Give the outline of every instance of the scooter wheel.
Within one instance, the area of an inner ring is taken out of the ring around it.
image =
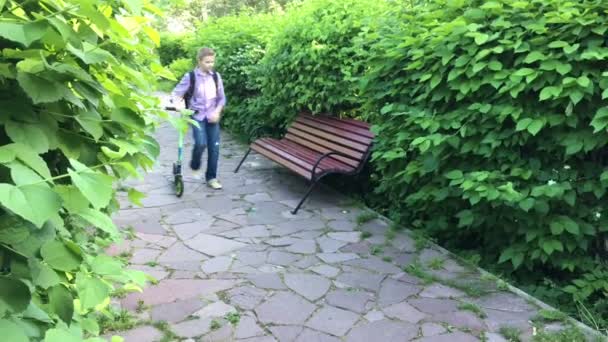
[[[183,195],[184,189],[184,183],[181,175],[176,175],[175,178],[174,183],[175,189],[175,193],[177,197],[181,197]]]

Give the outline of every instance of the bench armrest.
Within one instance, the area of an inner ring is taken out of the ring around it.
[[[340,156],[349,158],[349,156],[341,152],[335,151],[331,151],[329,152],[328,152],[319,157],[314,165],[312,170],[311,173],[311,180],[314,180],[316,172],[316,170],[321,161],[326,158],[332,155],[338,155]]]

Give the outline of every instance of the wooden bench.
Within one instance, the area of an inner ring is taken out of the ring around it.
[[[296,214],[303,203],[310,194],[321,178],[329,174],[337,174],[354,175],[359,173],[369,156],[374,135],[370,130],[369,124],[353,119],[341,119],[325,116],[314,116],[303,113],[298,116],[290,126],[282,139],[264,138],[259,138],[251,143],[248,150],[234,172],[236,173],[252,150],[259,153],[310,181],[309,189],[291,214]]]

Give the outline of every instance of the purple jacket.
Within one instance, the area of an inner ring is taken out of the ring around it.
[[[214,110],[220,106],[225,106],[226,102],[222,78],[218,72],[217,75],[218,84],[216,93],[216,86],[212,76],[210,73],[203,73],[198,67],[194,69],[195,73],[195,88],[193,96],[190,103],[190,109],[197,112],[193,117],[195,120],[201,121],[209,117]],[[190,85],[190,73],[186,73],[178,84],[177,84],[172,93],[173,97],[184,97]]]

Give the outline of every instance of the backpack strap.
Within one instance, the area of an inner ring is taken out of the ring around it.
[[[187,91],[184,96],[185,106],[185,108],[189,108],[189,105],[192,98],[194,94],[195,84],[195,73],[193,70],[189,72],[189,80],[190,82],[189,87]]]
[[[213,71],[212,74],[212,78],[213,78],[216,90],[216,95],[218,91],[218,76],[217,72]]]

